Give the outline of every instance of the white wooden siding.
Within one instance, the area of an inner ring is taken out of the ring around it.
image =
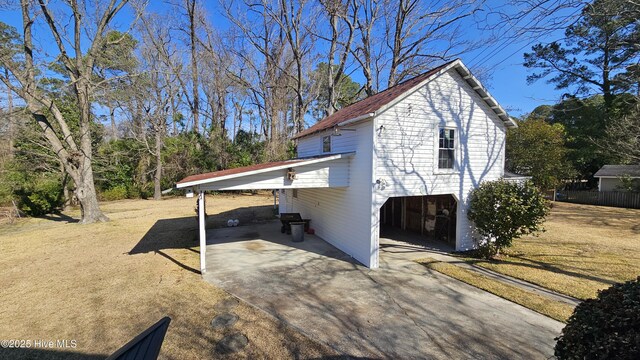
[[[349,130],[340,131],[340,136],[331,136],[331,152],[323,153],[322,142],[322,137],[333,135],[333,129],[328,129],[319,133],[302,138],[298,140],[297,149],[298,157],[302,158],[326,154],[331,154],[346,153],[356,151],[357,143],[358,140],[357,127],[348,126],[344,128]]]
[[[412,94],[390,107],[371,121],[355,126],[356,132],[342,131],[342,136],[332,138],[332,153],[357,151],[351,161],[349,187],[338,189],[299,189],[297,198],[293,198],[289,190],[281,197],[280,212],[299,212],[306,218],[312,218],[311,225],[319,236],[352,256],[365,265],[374,268],[378,266],[379,238],[379,209],[389,197],[447,194],[451,194],[458,200],[456,249],[465,250],[473,247],[473,229],[467,218],[469,192],[483,181],[497,179],[503,176],[504,166],[505,126],[498,117],[455,70],[451,69],[432,80]],[[437,168],[438,131],[441,126],[456,129],[456,166],[454,170],[441,170]],[[306,157],[322,154],[322,137],[331,134],[331,129],[298,140],[298,157]],[[380,179],[384,186],[375,184]]]
[[[342,158],[325,162],[322,162],[296,167],[295,163],[290,167],[295,170],[297,178],[292,181],[286,178],[287,169],[282,169],[223,180],[199,187],[200,190],[237,190],[260,189],[314,188],[331,187],[344,187],[349,186],[349,158]]]
[[[355,155],[350,159],[350,184],[349,188],[299,189],[297,193],[297,198],[293,198],[291,190],[285,190],[285,196],[281,197],[280,206],[280,212],[300,212],[304,218],[311,218],[311,227],[315,229],[318,236],[350,255],[366,266],[377,267],[377,257],[373,256],[371,251],[372,189],[372,162],[373,134],[372,121],[352,127],[358,131],[343,131],[341,136],[333,138],[350,139],[341,143],[345,146],[331,149],[337,152],[356,151]],[[318,139],[319,150],[321,151],[321,135],[313,136]],[[298,156],[313,155],[309,152]]]
[[[457,224],[457,250],[464,250],[473,247],[471,227],[466,217],[468,192],[483,181],[499,179],[504,173],[505,126],[497,116],[455,70],[451,69],[431,81],[375,118],[375,141],[374,158],[376,179],[384,179],[387,185],[384,189],[377,187],[374,191],[373,202],[376,209],[380,208],[389,197],[446,194],[453,194],[459,202]],[[447,127],[456,129],[455,155],[456,165],[454,171],[437,169],[439,127]],[[378,228],[378,212],[374,211],[373,225]]]

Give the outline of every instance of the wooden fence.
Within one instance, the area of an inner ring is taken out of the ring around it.
[[[640,209],[640,193],[630,192],[609,192],[587,191],[558,191],[557,193],[556,200],[573,203],[618,207]]]

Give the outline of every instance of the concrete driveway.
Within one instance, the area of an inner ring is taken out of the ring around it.
[[[427,269],[409,260],[416,255],[415,248],[383,240],[380,270],[370,270],[358,264],[347,255],[317,237],[306,235],[303,243],[291,243],[290,237],[280,233],[280,223],[274,223],[210,230],[208,235],[206,280],[282,320],[314,339],[325,343],[350,356],[370,358],[472,358],[476,359],[517,358],[547,358],[553,354],[554,337],[559,334],[563,324],[508,301]]]

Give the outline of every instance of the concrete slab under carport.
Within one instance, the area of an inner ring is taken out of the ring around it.
[[[377,358],[547,358],[553,354],[554,337],[558,335],[563,324],[498,297],[429,270],[399,255],[385,256],[384,252],[398,247],[382,247],[380,270],[370,270],[354,261],[349,256],[315,236],[306,235],[304,243],[292,243],[290,237],[280,233],[280,225],[277,221],[264,224],[209,230],[207,238],[207,273],[203,276],[206,280],[280,319],[314,339],[325,343],[350,356]]]

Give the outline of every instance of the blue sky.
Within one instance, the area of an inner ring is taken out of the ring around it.
[[[537,106],[544,104],[551,104],[559,101],[562,91],[555,90],[553,85],[547,84],[544,79],[532,84],[527,84],[526,77],[532,72],[522,65],[524,52],[530,51],[532,44],[539,42],[548,42],[559,39],[562,35],[562,31],[556,31],[545,38],[535,39],[535,43],[528,40],[511,41],[498,39],[496,43],[478,48],[461,56],[462,61],[473,71],[480,71],[479,66],[488,72],[481,78],[484,84],[492,94],[512,116],[521,116],[531,111]],[[211,21],[215,26],[224,27],[228,26],[228,22],[220,12],[217,1],[203,1]],[[18,11],[6,11],[0,11],[0,20],[20,29],[21,25],[20,15]],[[489,34],[476,30],[473,24],[469,24],[469,30],[466,35],[472,41]],[[152,1],[150,5],[151,10],[160,11],[169,6],[163,2]],[[124,13],[116,23],[125,24],[131,17],[130,13]],[[363,78],[359,71],[353,71],[352,76],[355,81],[362,83]],[[52,42],[46,39],[40,39],[44,47],[53,46]],[[502,2],[492,1],[497,4],[503,4]],[[479,65],[478,60],[483,60]]]

